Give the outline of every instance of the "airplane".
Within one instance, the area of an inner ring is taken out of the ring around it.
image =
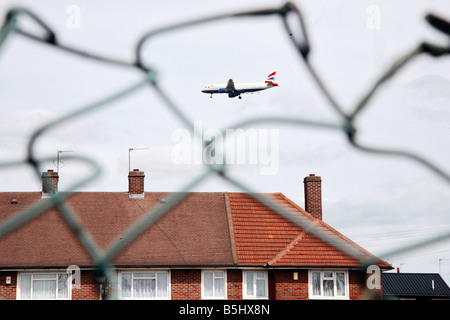
[[[214,84],[206,86],[202,91],[204,93],[211,94],[210,98],[212,98],[212,95],[218,93],[228,93],[229,98],[233,98],[237,96],[241,100],[241,94],[250,92],[250,93],[268,89],[274,87],[278,86],[278,84],[274,82],[276,73],[275,71],[268,75],[267,79],[263,82],[255,83],[234,83],[232,79],[229,79],[227,84]]]

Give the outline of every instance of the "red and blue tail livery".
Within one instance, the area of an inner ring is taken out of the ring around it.
[[[269,75],[268,74],[267,80],[275,80],[276,71],[274,71],[274,72]]]
[[[233,80],[229,79],[227,84],[214,84],[206,86],[202,91],[204,93],[210,94],[212,99],[212,95],[218,93],[226,93],[231,98],[237,97],[241,100],[241,94],[246,93],[251,93],[267,89],[278,86],[278,84],[274,82],[275,80],[276,71],[269,74],[264,82],[254,83],[237,83],[235,84]]]

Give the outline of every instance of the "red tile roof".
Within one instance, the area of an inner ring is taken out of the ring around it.
[[[276,267],[298,266],[303,267],[340,266],[355,267],[360,265],[358,260],[342,252],[299,227],[245,193],[215,193],[193,192],[149,227],[113,259],[112,264],[119,266],[260,266],[266,265]],[[24,225],[0,238],[0,268],[27,267],[66,267],[73,264],[80,266],[93,266],[92,260],[56,209],[52,208],[46,211]],[[144,199],[129,199],[128,193],[79,192],[72,195],[67,202],[77,215],[82,224],[101,249],[106,249],[112,242],[117,240],[126,229],[149,211],[151,207],[164,205],[163,199],[167,198],[168,193],[146,192]],[[41,199],[41,193],[11,192],[0,193],[0,223]],[[294,213],[311,220],[330,235],[345,241],[358,252],[370,256],[367,252],[321,221],[314,218],[281,194],[268,194],[264,196]],[[389,267],[387,263],[381,262],[382,266]],[[12,203],[11,199],[17,199],[17,203]]]
[[[240,265],[265,265],[277,267],[286,266],[302,266],[309,267],[320,266],[324,267],[351,266],[355,267],[361,264],[358,259],[345,253],[298,226],[262,204],[247,194],[229,194],[233,219],[238,257]],[[301,215],[331,237],[346,243],[353,251],[366,258],[375,258],[369,253],[326,224],[321,220],[315,218],[301,208],[296,205],[282,194],[269,194],[263,196],[268,200],[281,205],[285,209],[292,213]],[[382,267],[390,267],[386,262],[378,261]]]

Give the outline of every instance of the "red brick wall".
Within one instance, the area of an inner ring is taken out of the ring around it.
[[[312,215],[318,219],[322,220],[322,211],[321,188],[321,177],[312,174],[309,176],[304,178],[304,188],[305,206],[305,210]]]
[[[362,286],[361,287],[359,274],[356,272],[349,272],[349,283],[350,299],[353,300],[357,300],[361,299],[364,288]]]
[[[308,300],[308,270],[278,270],[269,272],[269,299],[274,300]],[[293,273],[298,272],[298,280],[294,280]]]
[[[201,300],[201,270],[176,270],[171,270],[171,299],[176,300]]]
[[[308,270],[278,270],[269,272],[269,299],[274,300],[305,300],[309,299],[308,292]],[[357,271],[349,271],[349,290],[350,300],[355,300],[366,299],[367,297],[365,280],[361,280]],[[293,273],[298,271],[298,280],[294,280]],[[380,298],[382,291],[378,291],[378,296],[372,296],[369,298]]]
[[[17,272],[11,272],[0,272],[0,300],[15,300],[16,298],[17,286]],[[9,285],[6,284],[6,279],[7,277],[11,277],[11,284]]]
[[[243,279],[242,274],[242,270],[230,269],[232,270],[228,270],[227,275],[227,289],[228,299],[231,300],[242,300],[242,294],[243,290],[242,283]]]
[[[359,273],[355,271],[351,271],[349,274],[350,298],[352,300],[368,300],[366,299],[375,300],[382,299],[382,288],[378,289],[368,290],[366,284],[367,278],[365,274],[362,280]]]
[[[134,194],[140,194],[144,193],[144,180],[145,176],[144,172],[137,170],[139,169],[134,169],[133,171],[129,172],[129,177],[128,175],[129,181],[129,193]]]
[[[95,278],[95,271],[81,271],[80,287],[78,288],[72,287],[72,300],[100,300],[100,287]]]
[[[189,270],[171,270],[171,300],[201,300],[201,270]],[[242,270],[227,270],[227,294],[229,300],[242,300]]]
[[[269,270],[269,300],[308,300],[308,270]],[[201,269],[185,269],[179,270],[175,269],[171,271],[171,299],[176,300],[201,300]],[[94,271],[81,271],[81,284],[80,288],[72,287],[72,300],[96,300],[100,299],[100,287],[96,280]],[[17,285],[17,272],[9,271],[11,272],[0,272],[0,300],[5,299],[12,300],[16,299]],[[242,300],[242,270],[238,269],[231,269],[227,271],[227,292],[229,300]],[[359,275],[356,271],[349,271],[349,288],[351,300],[363,299],[367,298],[365,290],[365,281],[361,282]],[[11,277],[11,284],[6,286],[6,277]],[[293,273],[298,271],[298,280],[294,280]]]

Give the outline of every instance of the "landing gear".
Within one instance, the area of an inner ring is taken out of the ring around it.
[[[213,94],[211,92],[210,98],[212,98]]]
[[[238,98],[241,99],[243,98],[239,95]]]

